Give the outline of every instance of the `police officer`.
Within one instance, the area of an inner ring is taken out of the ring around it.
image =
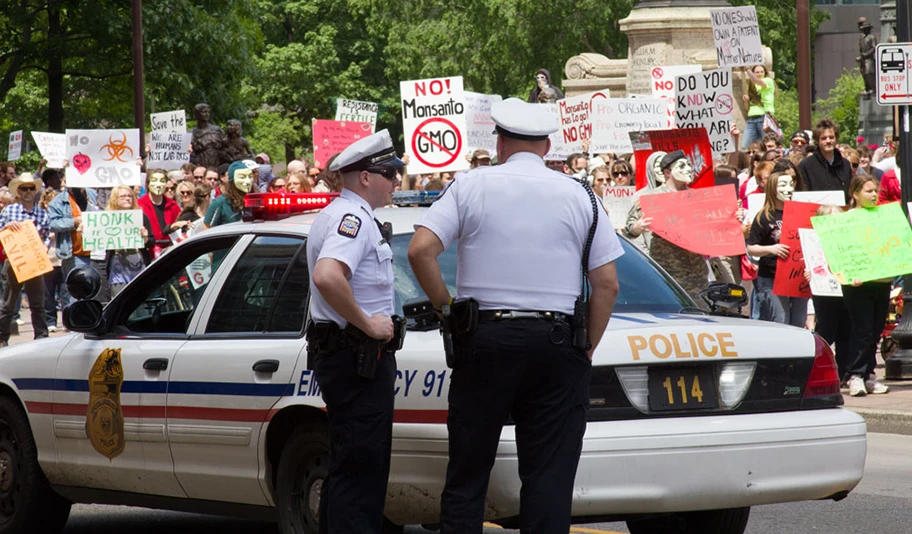
[[[382,344],[394,337],[392,317],[394,302],[391,248],[374,217],[374,209],[391,203],[393,192],[400,182],[398,169],[405,164],[397,157],[388,130],[383,130],[352,144],[335,159],[329,171],[340,171],[344,179],[344,188],[339,196],[315,218],[307,243],[308,266],[310,271],[310,315],[312,323],[308,328],[308,350],[313,355],[314,369],[327,409],[331,450],[328,476],[323,484],[319,516],[319,532],[324,533],[380,533],[389,472],[396,365],[393,353]]]
[[[521,492],[520,521],[522,533],[553,533],[569,531],[574,483],[588,411],[591,356],[608,322],[619,289],[614,262],[623,252],[602,205],[571,177],[548,169],[542,159],[551,146],[547,136],[558,129],[557,120],[542,107],[511,98],[492,106],[500,166],[475,168],[453,182],[420,220],[409,248],[409,259],[416,277],[433,304],[445,312],[454,306],[436,259],[451,244],[458,241],[457,299],[475,299],[479,307],[477,328],[460,341],[449,391],[449,459],[441,511],[441,533],[482,533],[486,489],[503,425],[511,415],[515,423]],[[587,269],[593,292],[588,304],[588,350],[572,342],[571,329],[576,301],[581,292],[582,257],[596,209],[598,216]]]

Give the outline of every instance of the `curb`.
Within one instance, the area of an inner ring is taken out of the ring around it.
[[[843,406],[844,409],[850,410],[862,416],[866,423],[868,432],[897,434],[904,435],[912,435],[912,413],[888,410],[879,410],[873,409]]]

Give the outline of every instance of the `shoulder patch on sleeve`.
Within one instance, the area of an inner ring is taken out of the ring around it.
[[[337,231],[339,235],[350,238],[355,238],[358,234],[361,224],[361,219],[354,214],[348,213],[343,216]]]

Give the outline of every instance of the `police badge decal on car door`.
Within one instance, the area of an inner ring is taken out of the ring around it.
[[[121,348],[107,348],[100,353],[89,373],[88,380],[90,394],[85,429],[92,446],[101,454],[108,458],[112,459],[122,453],[125,446],[124,421],[120,397],[124,374],[121,358]]]

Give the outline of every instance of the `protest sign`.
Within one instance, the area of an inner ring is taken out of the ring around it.
[[[66,157],[69,161],[66,171],[67,185],[71,187],[113,187],[119,185],[141,185],[140,167],[137,163],[140,153],[140,138],[138,129],[100,130],[68,130],[66,132]]]
[[[209,254],[204,254],[192,262],[186,269],[187,274],[193,289],[198,289],[208,283],[211,278],[212,272],[212,263]]]
[[[176,131],[162,130],[151,132],[147,167],[151,169],[178,170],[183,165],[190,162],[190,156],[189,149],[191,137],[191,133]]]
[[[595,100],[608,100],[608,91],[598,91],[561,100],[557,102],[560,123],[559,125],[562,142],[571,153],[583,152],[583,141],[592,137],[592,120],[593,104]]]
[[[895,202],[869,209],[854,209],[844,213],[812,217],[812,224],[819,237],[831,270],[841,284],[848,284],[857,278],[863,282],[891,277],[912,272],[912,230],[899,204]]]
[[[620,229],[625,227],[628,214],[635,201],[635,194],[636,190],[634,186],[611,186],[606,188],[602,200],[604,206],[615,229]]]
[[[64,168],[64,163],[66,147],[65,142],[66,137],[65,134],[33,131],[31,134],[41,155],[46,161],[46,167],[54,169],[60,169]]]
[[[202,231],[202,225],[205,220],[201,218],[193,222],[186,231],[184,229],[180,229],[169,234],[169,237],[174,245],[178,244]]]
[[[17,280],[23,282],[52,271],[53,267],[50,262],[47,248],[44,244],[32,220],[26,220],[19,223],[21,228],[15,231],[8,227],[0,230],[0,240]]]
[[[560,128],[556,132],[549,135],[549,139],[552,143],[549,152],[544,156],[544,160],[549,161],[564,161],[571,153],[567,145],[564,144],[562,134]],[[557,103],[543,103],[538,105],[544,107],[549,113],[555,117],[555,121],[559,123],[559,112]]]
[[[712,257],[740,255],[745,253],[745,244],[741,225],[736,216],[738,205],[732,198],[731,186],[708,187],[667,193],[640,194],[639,200],[644,216],[652,218],[650,228],[655,234],[680,247],[695,253]]]
[[[411,157],[408,169],[411,174],[415,174],[466,170],[469,164],[464,156],[466,144],[467,131],[463,90],[463,77],[440,78],[400,82],[404,137],[406,145],[406,151]]]
[[[104,250],[141,249],[145,247],[145,241],[141,234],[143,223],[143,215],[142,210],[108,210],[106,211],[84,211],[82,215],[83,227],[82,236],[83,248],[89,251]]]
[[[802,228],[798,230],[805,263],[805,267],[811,274],[810,289],[813,296],[842,296],[841,286],[839,282],[830,270],[818,235],[813,229]]]
[[[380,106],[376,103],[339,98],[337,101],[335,120],[341,122],[365,122],[370,123],[370,132],[374,133],[376,128],[376,124]]]
[[[11,162],[19,159],[21,155],[22,141],[23,130],[18,130],[10,133],[9,140],[9,146],[7,160]]]
[[[186,119],[186,115],[184,110],[171,111],[151,114],[151,119],[152,131],[170,131],[183,133],[187,131]]]
[[[681,65],[679,66],[669,66],[653,67],[651,71],[652,89],[652,93],[653,97],[665,100],[667,105],[667,125],[663,128],[672,129],[675,125],[675,120],[674,116],[675,106],[675,78],[682,75],[698,73],[702,71],[701,65]]]
[[[465,91],[464,94],[466,110],[467,136],[465,153],[470,154],[478,149],[483,149],[488,151],[492,157],[496,156],[496,144],[497,136],[493,133],[495,125],[491,117],[491,106],[496,102],[502,101],[502,97],[498,95],[489,95]]]
[[[734,151],[735,147],[730,131],[730,124],[735,107],[732,91],[732,77],[730,67],[676,77],[675,124],[677,128],[692,128],[703,127],[707,130],[714,157]]]
[[[802,246],[798,229],[812,229],[810,218],[816,214],[820,204],[791,201],[784,201],[782,224],[780,231],[779,244],[789,246],[789,253],[787,257],[777,259],[776,270],[773,288],[773,294],[781,296],[807,298],[811,296],[810,284],[804,276],[805,264]]]
[[[630,137],[632,141],[636,163],[636,186],[638,190],[647,186],[646,167],[646,160],[653,151],[660,151],[668,153],[681,149],[693,167],[694,179],[690,187],[695,188],[712,187],[714,183],[714,175],[710,143],[705,129],[701,128],[662,130],[643,132],[648,139],[648,143],[641,133],[631,133]]]
[[[797,191],[792,193],[792,200],[802,202],[814,203],[824,205],[846,206],[844,191],[840,190],[833,191]]]
[[[590,101],[592,106],[591,125],[591,138],[589,150],[590,155],[606,152],[621,153],[629,153],[633,151],[629,133],[633,131],[642,131],[664,129],[667,123],[666,114],[666,104],[659,99],[649,98],[609,99],[595,98]]]
[[[312,124],[314,156],[314,165],[320,168],[325,168],[330,158],[339,153],[356,141],[371,134],[371,127],[369,122],[342,122],[338,121],[313,119]]]
[[[757,215],[763,207],[765,200],[765,192],[755,192],[747,195],[747,207],[745,216],[745,220],[752,224]]]
[[[723,8],[710,10],[711,21],[718,63],[718,67],[732,67],[762,65],[764,61],[756,10],[754,6],[743,6],[745,7]]]

